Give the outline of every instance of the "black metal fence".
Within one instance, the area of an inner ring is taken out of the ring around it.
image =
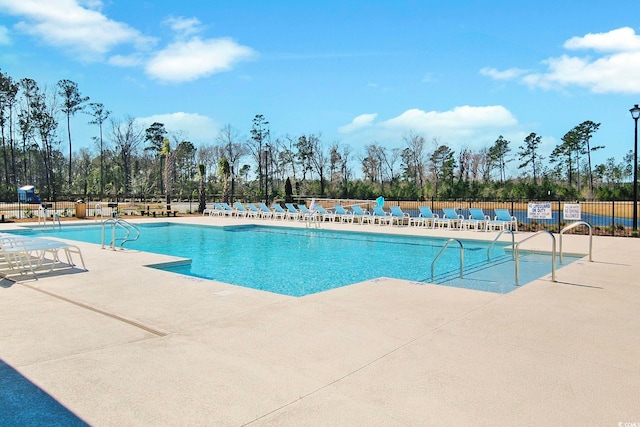
[[[434,213],[443,216],[442,208],[453,208],[465,218],[469,217],[469,208],[481,208],[492,220],[495,216],[494,209],[506,209],[517,218],[520,231],[532,231],[547,230],[553,232],[558,232],[568,225],[576,221],[575,216],[570,219],[565,217],[565,208],[575,214],[577,209],[581,220],[591,225],[594,234],[625,237],[637,237],[638,233],[633,231],[633,222],[632,217],[633,201],[579,201],[488,201],[448,200],[408,201],[395,200],[386,199],[384,203],[384,207],[395,205],[400,206],[402,210],[412,215],[418,215],[419,206],[429,206]],[[341,204],[346,207],[354,204],[358,204],[370,210],[377,200],[314,199],[326,207],[330,207],[334,204]],[[551,217],[547,219],[531,218],[530,204],[534,204],[538,211],[542,209]],[[570,233],[588,233],[588,227],[576,227]]]
[[[636,237],[638,233],[634,232],[632,216],[633,201],[608,201],[604,202],[590,201],[575,202],[569,201],[477,201],[455,200],[404,201],[386,199],[384,208],[394,205],[400,206],[402,210],[412,215],[418,215],[419,206],[429,206],[433,212],[441,216],[443,207],[454,208],[465,217],[469,217],[469,208],[482,208],[485,214],[492,218],[495,216],[494,209],[506,209],[518,219],[519,230],[526,231],[547,230],[553,232],[558,232],[567,225],[577,220],[565,218],[565,207],[578,208],[581,220],[590,224],[594,234],[625,237]],[[155,212],[163,215],[169,210],[184,214],[197,213],[198,203],[196,199],[173,200],[169,209],[164,198],[139,200],[127,199],[117,201],[111,200],[82,202],[70,201],[44,202],[39,204],[20,202],[0,202],[0,221],[31,220],[35,221],[39,218],[57,216],[61,218],[90,218],[100,216],[109,216],[116,210],[120,216],[132,216],[149,214]],[[315,202],[327,208],[340,204],[346,207],[357,204],[370,210],[377,200],[329,199],[315,198]],[[542,206],[551,217],[548,219],[530,218],[530,203],[535,203],[538,208]],[[300,197],[293,202],[310,204],[312,197]],[[575,233],[583,233],[587,231],[586,227],[577,227],[570,232]]]

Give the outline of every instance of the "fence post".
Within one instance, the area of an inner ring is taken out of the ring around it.
[[[615,199],[613,199],[612,202],[612,206],[611,231],[611,235],[614,236],[615,236]]]
[[[557,205],[558,203],[558,228],[557,232],[560,233],[561,229],[561,202],[558,198]]]

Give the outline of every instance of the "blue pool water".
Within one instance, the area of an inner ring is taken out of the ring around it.
[[[446,239],[378,234],[249,225],[225,227],[201,226],[166,223],[140,224],[140,240],[126,243],[126,248],[181,257],[190,259],[191,263],[159,267],[174,272],[294,296],[301,296],[380,277],[391,277],[420,282],[431,282],[431,262],[444,246]],[[488,242],[463,241],[465,272],[480,271],[509,261],[512,257],[505,250],[505,244],[496,244],[491,251],[492,265],[487,264]],[[451,244],[437,263],[433,282],[445,284],[458,276],[460,261],[459,245]],[[68,226],[59,231],[48,230],[45,234],[67,239],[96,243],[101,243],[101,226]],[[504,280],[485,280],[472,287],[482,290],[503,293],[515,289],[513,273],[507,273]],[[520,283],[526,283],[550,272],[551,266],[548,261],[539,263],[529,269],[522,268]],[[28,233],[43,234],[38,229]]]

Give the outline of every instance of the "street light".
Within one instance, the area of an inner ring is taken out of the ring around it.
[[[634,150],[633,173],[633,228],[632,228],[634,232],[637,232],[638,213],[638,190],[637,171],[638,161],[637,163],[638,140],[638,120],[640,117],[640,107],[636,103],[633,108],[629,109],[635,124]]]
[[[267,205],[269,202],[268,184],[269,174],[269,164],[271,160],[271,147],[269,143],[265,144],[266,149],[264,150],[265,168],[265,198]]]

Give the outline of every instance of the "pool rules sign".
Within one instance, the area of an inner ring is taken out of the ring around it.
[[[563,213],[563,218],[566,220],[577,220],[577,221],[581,220],[581,211],[580,204],[575,203],[573,204],[566,203],[564,204]]]
[[[552,212],[551,203],[535,203],[531,202],[533,203],[528,203],[527,217],[531,219],[552,219]]]

